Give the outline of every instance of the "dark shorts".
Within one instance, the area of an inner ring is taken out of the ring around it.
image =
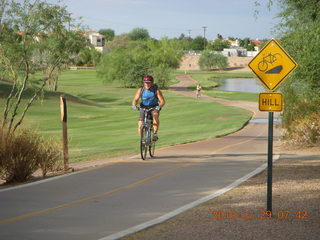
[[[143,121],[144,119],[144,109],[141,108],[140,110],[139,121]],[[151,113],[152,113],[152,115],[155,113],[159,113],[160,114],[159,110],[154,109]]]

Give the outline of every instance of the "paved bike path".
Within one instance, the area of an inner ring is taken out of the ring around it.
[[[223,137],[199,142],[164,148],[157,151],[157,158],[151,161],[142,162],[138,157],[126,159],[119,163],[100,168],[68,175],[49,181],[21,188],[4,191],[0,191],[0,239],[97,239],[112,235],[138,225],[153,220],[207,196],[214,194],[220,190],[231,185],[239,179],[258,168],[266,161],[267,137],[267,130],[266,123],[251,123],[239,132]],[[179,92],[185,95],[191,94],[180,85],[175,85]],[[246,108],[246,104],[251,107],[252,103],[243,103],[242,107]],[[182,84],[191,79],[185,76]],[[257,112],[256,117],[264,117]],[[122,235],[113,235],[113,239]]]

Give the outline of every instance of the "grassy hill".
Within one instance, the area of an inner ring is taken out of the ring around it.
[[[62,73],[59,83],[59,93],[47,92],[43,101],[36,101],[25,118],[24,126],[36,129],[48,137],[54,137],[61,138],[60,106],[59,97],[62,92],[66,95],[68,111],[68,129],[70,161],[80,161],[120,155],[139,153],[139,140],[137,128],[138,112],[131,110],[131,101],[137,89],[125,89],[115,86],[105,86],[94,70],[78,70],[76,71],[66,71]],[[228,134],[241,128],[250,117],[251,113],[243,110],[224,106],[217,103],[200,99],[193,99],[181,96],[171,91],[163,90],[167,104],[161,112],[161,124],[159,134],[160,139],[157,143],[157,147],[172,145],[206,139]],[[10,87],[7,83],[0,82],[1,107],[4,105],[4,97],[8,94]]]

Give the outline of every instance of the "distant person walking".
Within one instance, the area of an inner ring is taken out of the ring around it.
[[[202,88],[200,84],[199,83],[196,87],[196,95],[198,99],[201,95],[201,90]]]

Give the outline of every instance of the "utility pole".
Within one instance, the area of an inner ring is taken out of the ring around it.
[[[202,27],[204,31],[204,49],[205,51],[206,43],[206,31],[207,27],[205,26]]]
[[[188,31],[188,37],[191,38],[191,30],[190,29],[186,31]]]

